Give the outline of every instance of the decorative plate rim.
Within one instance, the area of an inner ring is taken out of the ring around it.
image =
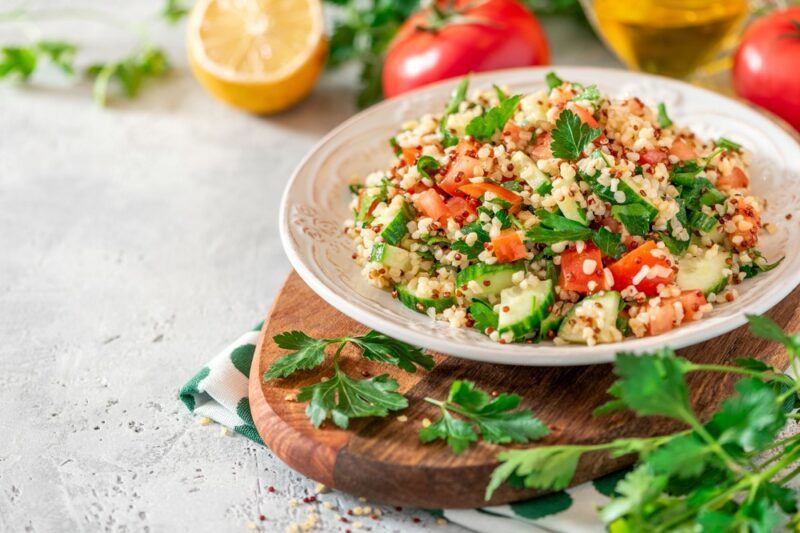
[[[281,199],[279,214],[279,229],[282,245],[291,264],[305,282],[327,302],[358,322],[391,336],[428,349],[466,359],[503,364],[531,366],[571,366],[610,363],[618,351],[638,353],[653,350],[666,345],[678,349],[717,337],[747,323],[745,314],[761,314],[773,307],[791,293],[800,282],[800,258],[784,261],[784,265],[764,276],[782,274],[781,283],[774,283],[769,290],[734,314],[727,316],[712,316],[654,337],[628,338],[620,342],[592,346],[541,344],[517,344],[503,345],[486,340],[493,345],[457,342],[437,335],[421,333],[397,321],[383,318],[340,295],[313,272],[291,234],[290,199],[303,175],[304,171],[326,145],[356,124],[423,95],[457,83],[457,79],[453,78],[432,84],[375,105],[351,117],[324,136],[299,163],[286,186]],[[747,113],[755,113],[771,122],[774,133],[792,141],[800,154],[800,143],[795,136],[783,130],[769,118],[728,97],[669,78],[609,68],[564,66],[545,66],[508,69],[472,74],[472,83],[476,85],[486,82],[503,83],[503,77],[529,74],[532,80],[536,76],[542,78],[547,71],[555,70],[565,78],[614,76],[626,78],[632,82],[647,82],[669,86],[723,100]],[[433,322],[428,316],[419,314],[421,320]],[[385,292],[375,287],[376,293]]]

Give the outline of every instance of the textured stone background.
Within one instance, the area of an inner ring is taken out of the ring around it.
[[[140,99],[104,109],[93,106],[86,83],[65,83],[57,73],[44,73],[31,88],[0,86],[0,531],[240,531],[264,514],[263,530],[282,531],[317,507],[324,531],[348,528],[318,504],[290,507],[286,501],[313,493],[314,483],[289,470],[266,450],[243,438],[221,436],[218,426],[201,427],[175,398],[178,389],[210,356],[260,319],[289,269],[278,239],[277,214],[280,191],[295,165],[322,135],[353,113],[352,72],[326,76],[310,98],[297,108],[272,118],[256,118],[228,108],[209,98],[194,82],[184,59],[183,28],[154,27],[153,40],[167,48],[176,68],[169,78],[148,88]],[[20,42],[37,35],[77,39],[87,59],[123,55],[132,44],[127,36],[92,23],[67,20],[43,23],[37,28],[0,24],[0,43]],[[547,20],[556,64],[616,65],[592,35],[569,20]],[[361,520],[374,531],[426,530],[436,523],[427,513],[388,509],[382,521]],[[93,2],[129,20],[144,18],[160,9],[160,0]],[[321,496],[343,510],[365,505],[349,495],[331,493]],[[76,2],[32,1],[29,6],[72,5]],[[2,0],[0,10],[19,4]]]

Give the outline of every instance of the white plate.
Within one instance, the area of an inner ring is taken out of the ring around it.
[[[596,346],[557,346],[547,342],[535,345],[499,345],[470,328],[450,328],[448,324],[409,310],[387,292],[371,286],[360,276],[360,267],[351,259],[352,243],[343,233],[343,221],[352,216],[347,207],[350,196],[346,185],[354,176],[363,177],[370,171],[388,167],[391,156],[388,140],[404,121],[442,110],[456,81],[442,82],[382,103],[351,118],[322,139],[296,170],[283,195],[280,214],[280,229],[283,246],[294,268],[311,288],[334,307],[363,324],[411,344],[464,358],[507,364],[545,366],[595,364],[609,362],[617,351],[646,351],[667,345],[677,348],[695,344],[729,331],[745,323],[745,313],[763,313],[789,294],[800,281],[800,217],[796,217],[797,196],[800,173],[800,148],[793,138],[765,116],[729,98],[670,79],[617,70],[558,66],[555,70],[563,79],[596,85],[611,96],[637,95],[651,106],[664,101],[674,122],[689,126],[703,138],[727,137],[742,144],[754,154],[750,174],[753,193],[769,200],[764,219],[779,228],[773,236],[763,230],[759,247],[770,261],[788,254],[779,267],[737,286],[740,296],[734,303],[720,305],[705,318],[661,335]],[[490,88],[493,83],[509,86],[514,93],[528,93],[544,87],[544,75],[553,68],[526,68],[475,74],[470,86]],[[789,213],[796,215],[789,221],[784,217]]]

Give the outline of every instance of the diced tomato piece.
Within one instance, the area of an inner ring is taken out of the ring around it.
[[[598,291],[607,289],[605,277],[603,271],[602,256],[600,250],[592,244],[587,244],[581,253],[574,249],[568,249],[560,254],[561,262],[561,268],[559,280],[559,286],[563,289],[584,294],[588,294]],[[590,288],[590,282],[594,282]]]
[[[429,189],[431,188],[423,183],[424,182],[418,181],[420,182],[415,183],[412,187],[408,189],[409,192],[413,194],[419,193]]]
[[[697,158],[697,154],[693,146],[685,140],[681,138],[676,138],[673,143],[670,149],[670,154],[674,155],[683,161],[692,160]]]
[[[684,317],[683,321],[689,321],[694,320],[696,315],[699,313],[700,307],[701,307],[708,303],[701,290],[687,290],[682,292],[680,296],[678,297],[683,307],[684,313]]]
[[[520,135],[523,130],[517,123],[510,119],[505,125],[502,132],[503,138],[514,143],[515,145],[519,146],[523,146],[527,144],[527,141],[521,141]]]
[[[592,114],[588,110],[583,107],[578,105],[574,105],[573,108],[574,112],[578,115],[581,121],[586,124],[592,128],[598,128],[599,124]]]
[[[515,193],[501,186],[491,183],[472,183],[459,187],[458,190],[474,198],[479,198],[487,192],[491,192],[496,196],[511,204],[509,212],[513,214],[519,210],[523,199]]]
[[[402,150],[402,158],[406,163],[407,165],[411,166],[415,164],[421,152],[421,150],[417,147],[403,147]]]
[[[732,189],[745,188],[749,187],[749,179],[745,172],[739,167],[734,167],[730,173],[721,175],[717,180],[716,185],[719,189]]]
[[[648,331],[649,335],[658,335],[671,330],[675,327],[676,316],[676,312],[673,304],[674,300],[669,299],[663,301],[660,305],[653,307],[649,307],[647,311],[650,317],[648,325]]]
[[[475,142],[461,140],[455,148],[455,157],[442,180],[437,184],[443,191],[451,195],[456,195],[459,187],[463,185],[468,184],[470,179],[474,176],[474,168],[482,163],[475,157],[479,146]]]
[[[646,150],[648,151],[641,152],[639,161],[645,164],[656,165],[667,160],[668,154],[663,151],[659,150]]]
[[[643,116],[645,107],[643,102],[638,98],[634,97],[628,99],[624,101],[624,105],[626,106],[631,113],[637,116]]]
[[[527,250],[516,230],[510,228],[503,231],[498,235],[492,239],[492,245],[495,257],[497,258],[498,263],[506,263],[515,261],[524,258]]]
[[[476,208],[473,205],[471,200],[456,196],[450,198],[445,202],[451,217],[455,219],[459,224],[463,224],[471,216],[476,216],[477,214]]]
[[[609,267],[614,277],[614,290],[622,290],[631,285],[648,296],[654,296],[658,294],[658,284],[668,284],[674,277],[674,272],[668,259],[662,255],[653,253],[657,246],[655,241],[647,241],[622,257]],[[644,266],[648,267],[648,272],[634,284],[634,279],[638,278]]]
[[[536,159],[550,159],[553,157],[551,149],[552,137],[548,131],[547,133],[543,133],[537,136],[529,152],[532,157]]]
[[[440,194],[432,189],[428,189],[420,194],[414,201],[416,208],[421,211],[427,216],[444,224],[450,215],[450,212]]]
[[[365,189],[362,188],[358,194],[358,211],[360,212],[362,208],[362,205],[364,201],[365,193]],[[371,216],[373,211],[379,202],[376,198],[368,209],[366,213],[367,217]]]
[[[651,316],[648,324],[648,333],[651,335],[657,335],[671,330],[675,325],[678,313],[675,304],[679,303],[682,309],[683,313],[682,323],[694,320],[698,314],[701,306],[705,305],[707,302],[701,290],[688,290],[682,292],[680,296],[676,297],[663,299],[658,306],[648,308],[648,314]]]

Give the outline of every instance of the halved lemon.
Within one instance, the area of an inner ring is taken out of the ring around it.
[[[196,77],[205,88],[218,98],[238,108],[257,113],[271,113],[283,110],[301,100],[310,92],[324,65],[327,48],[323,30],[322,8],[319,0],[200,0],[195,5],[189,18],[187,44],[190,65]]]

